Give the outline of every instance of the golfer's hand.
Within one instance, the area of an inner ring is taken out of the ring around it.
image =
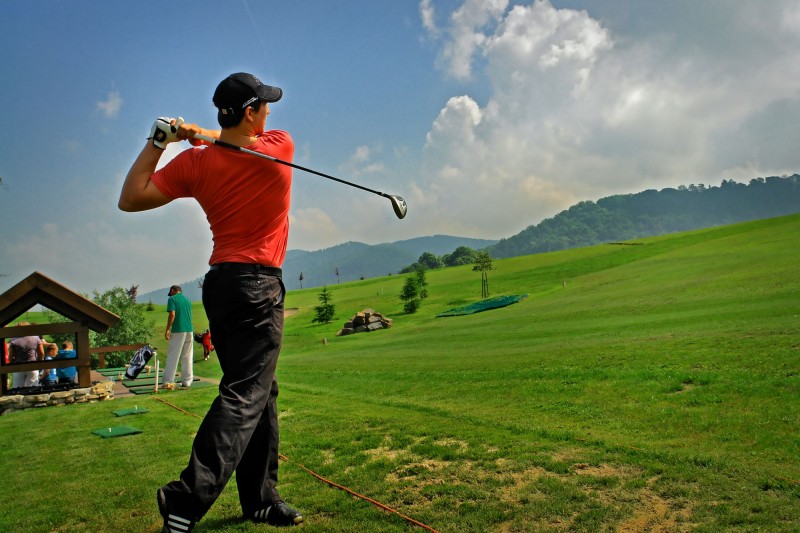
[[[178,140],[188,140],[192,145],[197,146],[202,144],[202,141],[193,139],[196,134],[203,134],[203,129],[196,124],[192,123],[184,123],[179,125],[177,133]]]
[[[178,129],[177,135],[180,140],[187,140],[194,146],[201,146],[211,144],[206,141],[198,139],[195,139],[195,135],[199,134],[218,139],[220,135],[220,130],[210,130],[202,128],[196,124],[191,124],[183,123]]]
[[[168,329],[165,333],[165,339],[169,341],[170,339],[171,334],[169,330]]]
[[[184,123],[183,118],[179,117],[175,119],[167,117],[160,117],[152,124],[150,135],[147,139],[152,139],[153,145],[163,150],[169,143],[181,140],[178,136],[179,127]]]

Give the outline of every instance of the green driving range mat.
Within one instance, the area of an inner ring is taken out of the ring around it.
[[[147,413],[150,411],[145,408],[138,408],[138,406],[134,408],[122,409],[113,411],[113,414],[119,417],[131,415],[135,415]]]
[[[123,368],[116,370],[111,370],[104,368],[97,371],[101,376],[114,377],[114,378],[120,375],[120,374],[125,375],[125,369]],[[136,379],[139,379],[139,376],[144,377],[150,376],[151,377],[155,375],[154,369],[148,373],[143,371]],[[158,372],[159,376],[164,373],[159,367]]]
[[[96,371],[100,374],[104,376],[115,376],[120,374],[124,374],[126,370],[125,368],[114,369],[110,368],[105,368],[101,369],[97,369]]]
[[[486,299],[469,305],[451,309],[435,316],[439,317],[458,316],[472,314],[484,311],[504,307],[519,302],[528,296],[528,294],[522,295],[509,295]]]
[[[159,394],[163,393],[167,393],[212,387],[216,386],[215,384],[207,381],[194,381],[190,388],[184,388],[176,387],[175,389],[171,390],[164,389],[160,387],[159,390]],[[129,388],[129,391],[134,394],[140,395],[145,394],[153,394],[153,385],[143,387],[137,387]]]
[[[150,386],[152,387],[155,383],[155,377],[147,377],[143,378],[138,378],[134,380],[124,380],[120,383],[129,388],[133,388],[143,386]],[[159,376],[159,385],[163,384],[163,376]],[[200,378],[194,378],[194,382],[200,381]],[[175,378],[179,380],[179,376]]]
[[[137,387],[140,385],[156,385],[156,379],[154,376],[147,378],[124,379],[120,382],[127,387]],[[158,382],[159,384],[163,383],[164,377],[162,376],[158,376]]]
[[[110,438],[117,437],[142,433],[142,430],[128,426],[117,426],[113,427],[102,428],[92,431],[92,433],[99,436],[103,438]]]

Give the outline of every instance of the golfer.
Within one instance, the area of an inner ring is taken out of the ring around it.
[[[221,130],[212,131],[171,119],[157,119],[151,130],[151,138],[133,164],[122,187],[118,208],[124,211],[140,211],[159,207],[181,197],[195,198],[206,213],[213,238],[213,249],[204,283],[202,297],[223,375],[217,396],[196,433],[188,466],[180,473],[180,479],[157,489],[157,501],[164,520],[164,532],[190,531],[212,506],[235,470],[240,503],[245,519],[277,526],[300,524],[302,516],[283,502],[277,489],[279,436],[275,371],[282,340],[285,289],[280,275],[287,245],[292,168],[215,145],[185,150],[157,172],[155,168],[168,142],[189,139],[195,147],[202,143],[191,138],[198,133],[291,162],[295,145],[286,131],[264,131],[270,104],[281,100],[282,89],[264,84],[252,74],[236,73],[221,81],[213,96]]]

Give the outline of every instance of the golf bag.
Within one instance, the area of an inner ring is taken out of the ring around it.
[[[130,360],[129,365],[125,373],[125,378],[130,379],[136,379],[136,378],[152,357],[155,354],[156,350],[148,345],[146,345],[137,350]]]

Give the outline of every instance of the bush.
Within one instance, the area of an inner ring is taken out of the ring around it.
[[[335,305],[331,303],[331,294],[324,285],[322,290],[318,295],[318,300],[320,301],[321,305],[314,307],[315,313],[315,317],[312,321],[312,323],[320,323],[327,324],[333,321],[335,310]]]
[[[404,303],[404,312],[411,314],[417,311],[421,305],[421,300],[427,297],[427,282],[425,276],[425,269],[421,268],[412,273],[407,277],[401,292],[400,298]]]

